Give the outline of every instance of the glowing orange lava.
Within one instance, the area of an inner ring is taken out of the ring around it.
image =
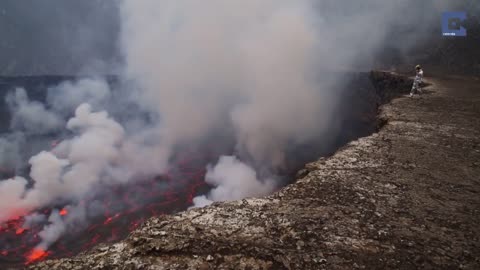
[[[48,250],[39,244],[43,240],[39,233],[50,223],[47,219],[35,222],[29,228],[23,228],[26,221],[26,216],[33,212],[47,217],[54,213],[64,219],[74,214],[66,204],[38,209],[22,208],[11,209],[7,216],[11,217],[0,225],[0,270],[11,265],[19,268],[31,265],[53,257],[57,258],[72,257],[101,243],[112,243],[123,239],[130,232],[136,229],[150,217],[175,212],[188,207],[195,196],[210,189],[204,180],[206,164],[210,158],[206,156],[195,157],[195,153],[189,153],[179,157],[178,166],[168,174],[140,181],[134,185],[117,185],[105,192],[94,193],[77,203],[88,210],[92,204],[94,210],[87,228],[72,228],[66,235],[62,235]]]
[[[48,252],[44,250],[39,248],[36,248],[27,256],[26,260],[26,264],[29,264],[36,261],[43,259],[48,256]]]
[[[58,213],[62,216],[66,216],[68,214],[68,210],[64,209],[63,209]]]

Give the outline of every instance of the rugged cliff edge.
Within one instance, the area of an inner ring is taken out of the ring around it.
[[[413,269],[418,267],[437,269],[480,269],[480,165],[480,82],[477,78],[430,78],[424,95],[412,99],[401,97],[381,107],[379,116],[380,132],[348,144],[331,157],[312,162],[299,172],[297,181],[269,197],[222,203],[169,216],[154,217],[122,242],[108,246],[100,246],[89,252],[72,258],[46,261],[29,267],[33,269],[354,269]],[[371,77],[383,102],[409,90],[409,81],[400,76],[388,73],[374,72]]]

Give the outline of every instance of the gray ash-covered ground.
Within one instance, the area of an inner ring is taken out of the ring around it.
[[[26,230],[22,227],[24,220],[22,215],[0,226],[0,267],[18,267],[46,259],[70,257],[88,250],[101,243],[113,243],[121,240],[149,218],[179,212],[191,206],[193,197],[208,191],[209,187],[204,181],[206,165],[215,161],[221,154],[232,154],[222,146],[215,145],[215,141],[207,143],[199,148],[191,149],[187,147],[179,150],[172,160],[173,168],[167,174],[130,185],[120,186],[113,186],[106,192],[93,193],[84,201],[98,201],[96,213],[89,218],[89,224],[67,233],[48,250],[32,252],[39,241],[38,233],[42,229],[41,225]],[[313,142],[307,145],[296,145],[289,151],[287,160],[288,166],[280,173],[286,183],[291,182],[295,173],[307,163],[314,160],[318,157],[330,155],[348,142],[372,133],[377,129],[376,115],[379,104],[390,98],[381,96],[373,84],[369,73],[350,73],[343,75],[347,79],[344,84],[330,90],[341,92],[341,99],[329,134],[330,140],[326,143]],[[0,77],[1,102],[3,104],[5,95],[17,87],[25,88],[30,100],[45,103],[47,89],[64,81],[78,79],[73,77],[57,76],[38,76],[34,77]],[[61,131],[57,133],[45,134],[22,134],[26,137],[21,146],[23,165],[33,153],[43,150],[49,150],[53,144],[71,135]],[[0,173],[3,180],[18,174],[28,177],[29,169],[27,165],[13,168],[3,167]],[[7,136],[11,131],[9,123],[11,115],[5,103],[0,108],[3,117],[0,128],[1,136]],[[36,210],[47,215],[54,210],[60,210],[63,216],[69,214],[63,207],[69,202],[58,202],[54,205]],[[118,78],[110,76],[107,80],[113,89],[120,83]],[[99,215],[97,209],[102,209]]]
[[[43,262],[31,266],[31,269],[420,269],[480,269],[480,185],[479,181],[480,167],[480,79],[471,77],[427,78],[430,85],[422,96],[411,99],[406,97],[397,99],[382,107],[379,120],[382,127],[379,132],[348,144],[331,157],[323,158],[309,164],[300,172],[295,183],[268,197],[216,204],[170,216],[153,217],[132,233],[125,241],[112,245],[103,245],[76,257]],[[387,73],[372,73],[379,89],[387,93],[409,93],[409,82]]]

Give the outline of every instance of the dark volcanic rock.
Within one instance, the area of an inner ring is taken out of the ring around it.
[[[480,185],[479,181],[480,169],[480,81],[467,78],[430,78],[426,93],[421,97],[396,99],[381,109],[382,129],[377,133],[350,143],[330,158],[322,158],[305,166],[295,183],[268,197],[216,204],[205,208],[194,209],[172,216],[153,217],[121,243],[108,246],[100,246],[89,252],[73,258],[47,261],[32,265],[31,269],[279,269],[480,269]],[[409,81],[387,73],[372,73],[372,77],[377,83],[380,99],[389,100],[392,93],[409,92]]]

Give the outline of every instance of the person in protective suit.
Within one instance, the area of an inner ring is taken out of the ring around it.
[[[423,71],[420,65],[416,65],[415,70],[416,68],[416,74],[412,87],[410,94],[410,97],[414,97],[412,96],[416,93],[421,93],[421,85],[423,81]]]

